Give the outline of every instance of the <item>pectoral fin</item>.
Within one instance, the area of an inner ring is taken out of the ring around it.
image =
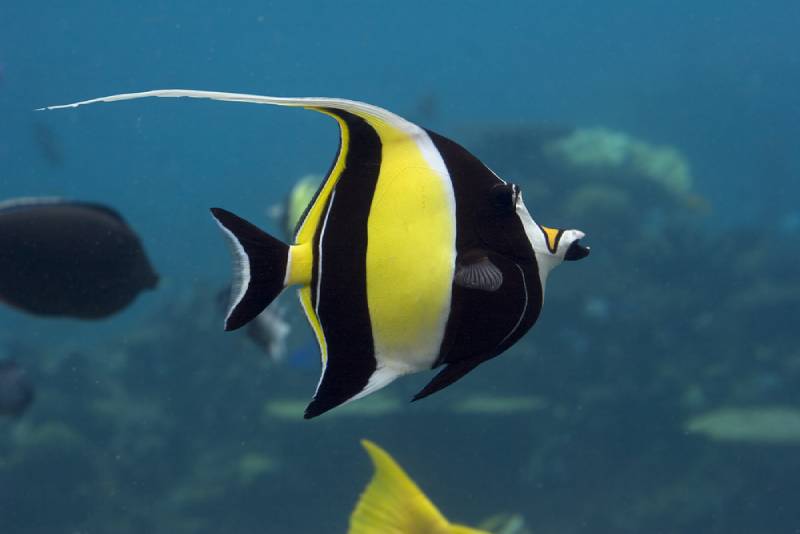
[[[502,286],[503,280],[503,273],[486,255],[480,254],[481,255],[467,253],[463,260],[458,261],[454,279],[455,283],[462,287],[493,292],[498,290]]]

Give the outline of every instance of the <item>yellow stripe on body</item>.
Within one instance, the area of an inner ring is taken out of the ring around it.
[[[288,266],[284,283],[285,286],[296,285],[301,285],[305,286],[310,284],[311,280],[314,258],[313,243],[303,243],[305,244],[294,245],[290,246]]]
[[[451,182],[440,156],[423,130],[409,131],[371,117],[364,117],[378,134],[382,142],[382,162],[368,220],[367,271],[367,295],[376,356],[380,364],[389,364],[400,373],[430,368],[438,355],[449,312],[455,263],[455,200]]]
[[[349,147],[350,135],[346,122],[338,116],[323,109],[309,107],[308,109],[329,115],[337,121],[340,129],[340,147],[337,159],[316,198],[306,214],[295,235],[295,243],[300,244],[311,243],[321,220],[327,202],[345,166],[346,157]]]
[[[319,319],[312,305],[311,298],[311,287],[307,285],[299,289],[298,294],[301,305],[309,323],[314,331],[320,350],[321,361],[324,368],[327,363],[327,345]]]

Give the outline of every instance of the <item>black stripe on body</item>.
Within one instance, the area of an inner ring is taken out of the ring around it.
[[[456,208],[456,248],[458,253],[476,249],[487,249],[510,258],[520,263],[529,262],[535,263],[535,256],[521,221],[513,210],[499,210],[494,203],[493,187],[505,184],[477,158],[464,148],[453,141],[431,131],[427,131],[444,162],[450,175],[454,193]]]
[[[305,418],[314,417],[346,401],[364,389],[376,367],[373,339],[367,299],[366,259],[368,217],[380,170],[382,145],[377,132],[363,119],[343,110],[325,110],[343,119],[349,130],[349,144],[341,149],[346,151],[344,169],[332,193],[327,210],[327,220],[321,219],[315,240],[315,254],[321,241],[321,254],[316,262],[320,265],[319,272],[312,273],[312,299],[327,343],[327,366],[316,395],[306,410]],[[314,296],[318,281],[319,297]]]
[[[451,308],[439,356],[434,366],[449,364],[417,397],[425,396],[455,381],[480,363],[498,355],[515,343],[537,320],[542,304],[542,289],[534,253],[521,221],[514,210],[499,210],[493,203],[492,189],[504,183],[478,159],[458,144],[433,132],[427,131],[448,169],[453,186],[456,209],[456,245],[457,259],[474,250],[487,250],[489,259],[503,272],[503,284],[499,290],[492,292],[453,285]]]
[[[496,291],[490,291],[454,286],[453,293],[453,302],[443,345],[447,347],[447,352],[442,354],[441,363],[449,363],[481,356],[483,360],[496,356],[511,346],[530,328],[538,317],[541,306],[541,298],[535,288],[539,285],[538,274],[532,264],[518,264],[505,257],[490,253],[489,258],[503,273],[503,285]]]

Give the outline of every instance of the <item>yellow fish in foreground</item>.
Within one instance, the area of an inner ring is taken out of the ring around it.
[[[458,524],[450,523],[387,452],[369,440],[362,440],[362,444],[370,456],[375,468],[375,472],[372,479],[361,496],[351,516],[348,534],[492,534],[487,531],[472,528]]]

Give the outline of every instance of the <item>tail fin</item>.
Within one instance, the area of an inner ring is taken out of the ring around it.
[[[386,451],[370,441],[362,440],[362,444],[370,456],[375,468],[374,476],[359,500],[351,516],[348,534],[419,534],[431,532],[446,532],[449,523],[438,510]]]
[[[220,208],[211,208],[211,212],[228,240],[234,262],[233,269],[234,278],[231,293],[231,302],[225,322],[225,330],[234,330],[241,327],[261,313],[280,293],[285,286],[286,273],[289,253],[289,246],[259,229],[254,225],[230,212]]]

